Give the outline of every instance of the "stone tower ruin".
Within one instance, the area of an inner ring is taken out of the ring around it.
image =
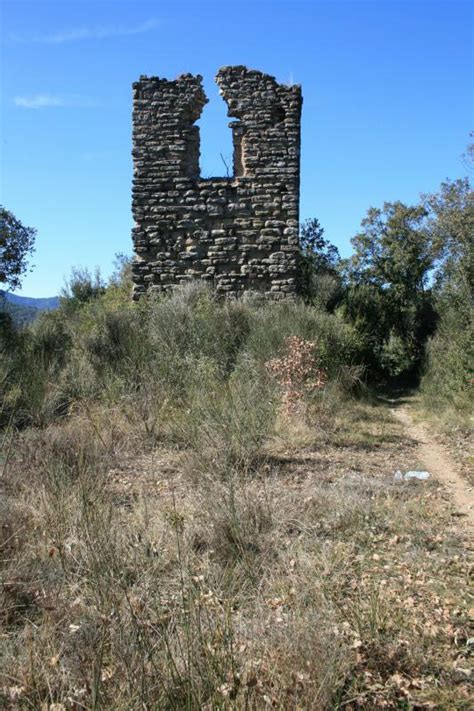
[[[136,256],[133,267],[134,291],[135,300],[148,290],[164,292],[181,283],[196,279],[206,281],[219,293],[235,298],[252,291],[262,293],[275,300],[293,296],[297,291],[300,146],[301,87],[278,84],[273,77],[242,66],[230,66],[220,69],[215,80],[228,107],[228,115],[236,120],[230,123],[233,139],[233,177],[201,178],[199,165],[200,145],[199,127],[195,125],[207,100],[201,82],[203,77],[184,74],[174,81],[143,76],[134,84],[133,121],[133,148],[134,170],[133,188],[134,246]]]

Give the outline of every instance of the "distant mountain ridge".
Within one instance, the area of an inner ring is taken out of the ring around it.
[[[34,321],[43,312],[56,309],[59,305],[59,297],[55,297],[37,298],[21,296],[2,291],[0,291],[0,317],[2,312],[8,313],[14,324],[20,327],[26,326]]]
[[[15,295],[8,292],[0,292],[0,296],[4,296],[8,302],[18,306],[34,308],[40,311],[45,310],[50,310],[58,308],[59,304],[59,296],[38,298]]]

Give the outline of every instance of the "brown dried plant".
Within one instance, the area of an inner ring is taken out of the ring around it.
[[[327,381],[327,372],[320,364],[315,352],[316,344],[312,341],[306,340],[299,336],[294,335],[285,339],[285,354],[281,357],[272,359],[266,362],[266,368],[278,382],[282,392],[282,408],[285,414],[294,414],[304,410],[306,397],[317,390],[323,389]]]

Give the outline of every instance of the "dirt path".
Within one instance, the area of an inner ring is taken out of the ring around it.
[[[434,436],[424,425],[413,422],[409,409],[403,406],[391,409],[392,414],[405,426],[408,436],[418,443],[418,457],[429,472],[445,486],[454,504],[454,515],[462,516],[462,521],[470,535],[474,535],[474,490],[463,477],[458,474],[455,464],[444,447],[437,443]]]

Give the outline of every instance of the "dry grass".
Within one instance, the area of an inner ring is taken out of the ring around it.
[[[2,656],[1,705],[11,709],[192,709],[205,708],[353,709],[404,708],[469,709],[468,627],[472,606],[467,591],[469,564],[460,533],[435,483],[401,484],[392,480],[395,469],[416,465],[411,447],[383,407],[349,403],[332,413],[323,399],[311,423],[282,417],[252,468],[231,467],[224,477],[220,458],[215,476],[206,453],[207,477],[186,450],[161,446],[151,450],[117,411],[75,414],[66,424],[17,434],[2,479]]]

